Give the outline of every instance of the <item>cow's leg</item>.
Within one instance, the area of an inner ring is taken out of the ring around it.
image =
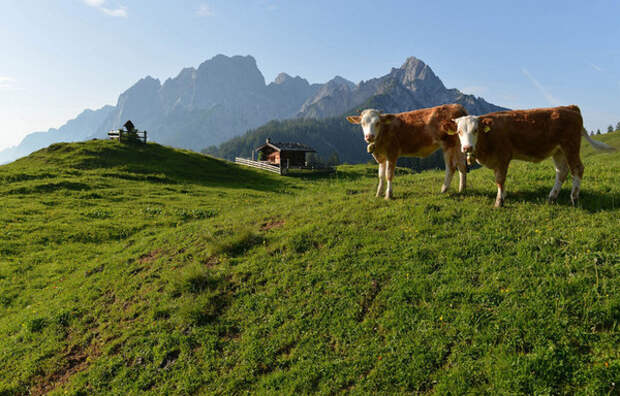
[[[569,170],[569,166],[566,157],[562,151],[558,150],[553,155],[553,160],[555,165],[556,175],[555,183],[549,195],[549,202],[554,202],[557,198],[560,192],[562,186],[567,177]]]
[[[505,183],[507,172],[507,164],[506,166],[502,166],[495,169],[495,177],[496,183],[498,190],[496,200],[494,206],[497,208],[503,206],[506,195],[505,187]]]
[[[451,150],[444,149],[443,152],[445,167],[445,177],[444,182],[441,188],[441,193],[445,193],[449,189],[454,173],[456,169],[456,165]]]
[[[442,149],[444,153],[444,159],[446,171],[445,179],[440,192],[445,193],[449,188],[454,173],[458,168],[459,172],[459,192],[463,192],[466,187],[466,182],[467,168],[465,160],[465,155],[460,152],[460,146],[453,147],[444,145],[443,144]]]
[[[385,161],[379,163],[378,174],[379,181],[377,190],[376,195],[376,197],[380,197],[383,191],[384,184],[384,180],[386,177],[386,165]]]
[[[466,188],[467,167],[466,163],[465,156],[463,155],[457,151],[457,167],[459,171],[459,193],[464,192]]]
[[[393,179],[396,162],[396,160],[390,160],[386,161],[386,169],[387,187],[385,193],[385,199],[388,200],[392,198],[393,197],[392,188],[392,179]]]
[[[448,190],[452,180],[454,173],[454,169],[448,168],[446,168],[444,182],[441,188],[441,193],[445,193]]]
[[[581,180],[583,176],[584,166],[581,161],[579,153],[581,135],[573,144],[565,144],[562,148],[566,158],[572,177],[573,183],[571,193],[571,201],[573,205],[577,204],[579,197]]]
[[[583,176],[584,166],[581,161],[578,155],[574,164],[569,164],[571,172],[573,183],[571,194],[571,201],[573,205],[577,205],[579,197],[581,180]]]

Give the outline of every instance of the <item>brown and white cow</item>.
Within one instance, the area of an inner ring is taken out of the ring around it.
[[[494,170],[498,190],[495,207],[502,206],[505,198],[505,181],[508,167],[511,160],[515,159],[533,162],[539,162],[551,156],[554,160],[556,171],[556,182],[549,195],[549,201],[555,201],[570,169],[573,179],[573,185],[571,193],[571,200],[574,206],[578,199],[584,168],[580,158],[581,137],[584,136],[593,147],[600,150],[613,150],[613,148],[603,143],[592,140],[583,127],[583,122],[580,110],[576,105],[560,107],[496,112],[480,116],[463,116],[453,120],[457,125],[457,130],[449,133],[458,134],[463,152],[476,158],[478,163]]]
[[[381,195],[384,179],[388,178],[385,199],[392,199],[392,181],[397,159],[402,156],[427,157],[439,148],[443,148],[446,172],[444,183],[441,189],[442,194],[448,189],[454,173],[457,167],[460,173],[459,193],[466,188],[466,169],[465,156],[459,151],[459,139],[447,133],[456,129],[452,119],[465,116],[467,113],[463,106],[458,104],[452,104],[395,114],[384,114],[374,109],[367,109],[361,112],[360,116],[350,116],[346,119],[353,124],[361,124],[364,134],[364,138],[373,148],[372,154],[379,165],[379,184],[377,190],[377,197]]]

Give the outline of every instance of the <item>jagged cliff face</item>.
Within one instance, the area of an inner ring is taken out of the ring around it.
[[[490,104],[481,98],[477,98],[471,95],[466,95],[455,89],[447,89],[442,82],[434,73],[430,67],[420,60],[411,56],[400,68],[393,68],[389,74],[378,78],[360,82],[357,86],[343,83],[339,84],[334,83],[331,88],[321,89],[315,97],[309,99],[303,106],[297,116],[305,118],[322,118],[338,116],[349,110],[357,108],[376,107],[386,112],[399,112],[435,106],[448,103],[462,103],[471,114],[483,114],[489,112],[503,110],[504,108]],[[334,80],[325,85],[330,85]]]
[[[307,80],[281,73],[275,81],[267,85],[252,56],[240,56],[228,57],[219,55],[199,65],[198,69],[190,68],[183,69],[177,77],[165,81],[161,86],[159,80],[148,77],[139,81],[120,96],[114,111],[97,130],[97,137],[104,137],[107,131],[119,127],[128,119],[132,119],[139,128],[147,130],[152,138],[162,143],[196,150],[228,139],[273,119],[289,118],[295,115],[306,99],[318,91],[318,85],[310,85]]]
[[[280,119],[289,118],[298,112],[300,108],[309,97],[313,96],[317,93],[321,86],[320,84],[309,84],[308,81],[298,76],[292,77],[285,73],[280,73],[276,78],[274,82],[270,83],[267,87],[268,95],[274,100],[277,116],[273,118]]]
[[[336,77],[319,87],[316,94],[305,101],[297,115],[302,118],[324,118],[336,115],[342,115],[353,107],[352,98],[352,94],[356,88],[355,84],[337,75]]]
[[[471,114],[480,114],[503,109],[471,95],[466,95],[455,89],[446,89],[442,82],[424,62],[412,57],[399,68],[394,68],[387,75],[356,84],[338,76],[324,84],[309,84],[307,80],[282,73],[272,82],[267,84],[253,57],[218,55],[195,68],[185,68],[176,77],[168,79],[163,83],[151,77],[143,78],[119,96],[116,106],[108,106],[94,112],[84,113],[58,130],[51,130],[30,135],[19,146],[0,152],[0,162],[9,161],[57,141],[74,141],[92,137],[105,138],[107,131],[119,128],[130,118],[140,130],[147,130],[150,139],[169,145],[197,150],[220,143],[274,119],[336,117],[360,108],[375,107],[387,112],[397,112],[455,102],[463,104]]]

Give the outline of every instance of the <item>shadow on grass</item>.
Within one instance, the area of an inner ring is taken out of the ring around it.
[[[553,204],[548,203],[548,196],[551,188],[540,187],[532,190],[515,190],[517,191],[507,190],[506,204],[509,205],[519,202],[525,202],[543,205],[554,205],[571,207],[572,205],[570,198],[570,189],[565,188],[561,191],[557,200]],[[604,211],[620,210],[620,194],[616,193],[607,193],[585,189],[580,192],[580,197],[577,208],[593,213]],[[495,198],[495,192],[491,193],[474,189],[470,189],[462,196],[475,196],[488,197],[492,203]],[[454,194],[455,198],[459,195]]]
[[[363,173],[355,172],[345,172],[335,169],[331,171],[321,171],[317,172],[307,171],[306,172],[292,171],[287,174],[287,177],[291,177],[296,179],[308,181],[329,180],[347,180],[345,181],[357,180],[361,178],[366,177]]]

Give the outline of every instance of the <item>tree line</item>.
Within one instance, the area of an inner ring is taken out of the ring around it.
[[[614,128],[612,124],[610,124],[607,128],[607,133],[613,132],[616,131],[620,131],[620,120],[616,125],[614,130]],[[590,133],[591,137],[593,135],[599,135],[601,134],[601,130],[599,129],[598,128],[596,132],[592,130]]]
[[[288,142],[303,143],[313,148],[318,152],[309,154],[308,161],[316,165],[336,165],[345,163],[352,164],[375,162],[372,156],[367,152],[361,129],[358,125],[351,125],[343,116],[325,119],[297,119],[277,121],[272,121],[258,128],[249,131],[243,135],[232,139],[217,146],[211,146],[204,149],[203,153],[230,160],[239,157],[252,158],[253,150],[264,144],[268,137],[273,143],[282,142]],[[417,171],[432,169],[442,169],[444,166],[443,153],[439,150],[426,158],[400,158],[397,165]],[[253,158],[258,158],[256,153]]]

